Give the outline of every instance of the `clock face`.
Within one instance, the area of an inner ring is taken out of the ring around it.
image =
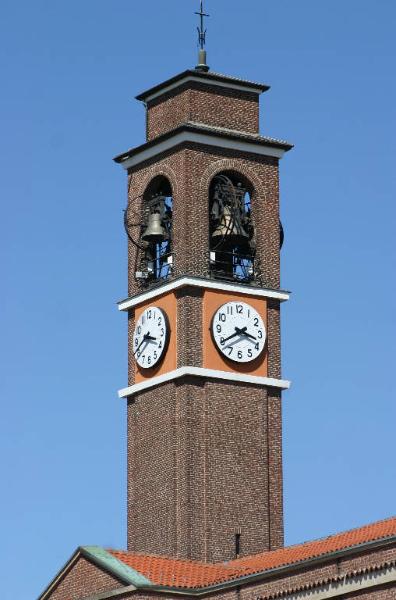
[[[264,323],[259,313],[251,306],[243,302],[237,301],[231,301],[221,306],[216,312],[213,317],[211,327],[212,336],[219,352],[227,358],[238,363],[246,363],[254,360],[263,352],[266,339],[266,331]]]
[[[157,365],[162,358],[165,352],[169,337],[169,328],[166,313],[158,307],[152,306],[144,310],[136,324],[133,337],[133,351],[137,364],[144,369],[148,369]]]

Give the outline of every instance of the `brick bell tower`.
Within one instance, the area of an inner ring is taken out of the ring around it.
[[[281,378],[280,327],[280,305],[289,295],[280,289],[280,250],[283,234],[279,218],[278,163],[291,144],[259,135],[259,97],[269,86],[209,71],[202,43],[198,67],[176,75],[136,97],[146,106],[147,142],[114,158],[128,174],[128,204],[125,213],[125,226],[128,237],[128,298],[118,305],[128,316],[129,385],[118,394],[128,402],[128,547],[130,551],[215,562],[283,547],[281,413],[281,392],[290,385]]]

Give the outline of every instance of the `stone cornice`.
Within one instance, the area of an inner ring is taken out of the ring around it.
[[[191,143],[233,150],[237,152],[250,153],[279,159],[294,146],[288,142],[262,136],[221,128],[210,127],[204,124],[190,123],[184,123],[176,128],[137,147],[131,149],[115,157],[114,161],[127,170],[168,151],[187,143]]]
[[[197,377],[207,379],[215,379],[233,383],[246,383],[262,387],[278,388],[284,390],[289,389],[291,382],[286,380],[277,379],[246,374],[238,372],[228,372],[200,367],[184,366],[164,374],[147,379],[141,382],[119,390],[118,394],[120,398],[127,398],[146,390],[184,377]]]
[[[196,70],[189,69],[184,71],[136,96],[136,99],[147,103],[184,85],[191,82],[196,82],[213,87],[228,88],[237,91],[244,91],[252,93],[260,94],[270,89],[268,85],[212,72],[205,72],[195,69]]]
[[[118,302],[118,309],[121,311],[128,311],[143,303],[175,290],[187,287],[196,287],[204,289],[211,289],[220,290],[243,295],[278,300],[282,302],[289,300],[290,296],[290,292],[283,290],[277,290],[269,288],[263,288],[250,285],[245,285],[230,281],[231,282],[206,278],[202,278],[190,276],[183,276],[179,278],[174,279],[136,295]]]

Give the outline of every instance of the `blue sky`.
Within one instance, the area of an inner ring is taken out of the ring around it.
[[[126,296],[126,241],[121,220],[126,198],[126,175],[111,157],[144,141],[144,112],[134,95],[196,63],[196,0],[133,2],[22,0],[18,3],[4,0],[0,24],[2,88],[0,106],[2,156],[0,242],[2,273],[0,359],[2,404],[0,446],[1,473],[2,596],[5,600],[34,599],[79,544],[125,547],[126,530],[125,507],[125,405],[115,394],[126,382],[126,319],[117,312],[115,302]],[[281,163],[282,220],[287,234],[282,256],[282,285],[293,292],[291,301],[283,306],[283,376],[294,381],[291,391],[284,394],[284,453],[286,542],[295,543],[390,516],[395,513],[395,240],[395,53],[396,5],[393,0],[318,0],[248,1],[208,0],[208,61],[214,70],[271,84],[261,103],[261,133],[294,141],[296,147]]]

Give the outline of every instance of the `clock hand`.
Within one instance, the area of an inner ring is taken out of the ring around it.
[[[236,332],[223,340],[223,343],[237,336],[238,335],[246,335],[246,331],[247,327],[245,327],[241,329],[237,327],[235,327]]]
[[[246,332],[245,330],[244,335],[254,340],[257,340],[257,338],[251,334]]]
[[[144,342],[150,339],[154,339],[156,338],[151,338],[150,333],[148,333],[144,335],[140,343],[137,348],[134,352],[135,355],[137,353]]]

